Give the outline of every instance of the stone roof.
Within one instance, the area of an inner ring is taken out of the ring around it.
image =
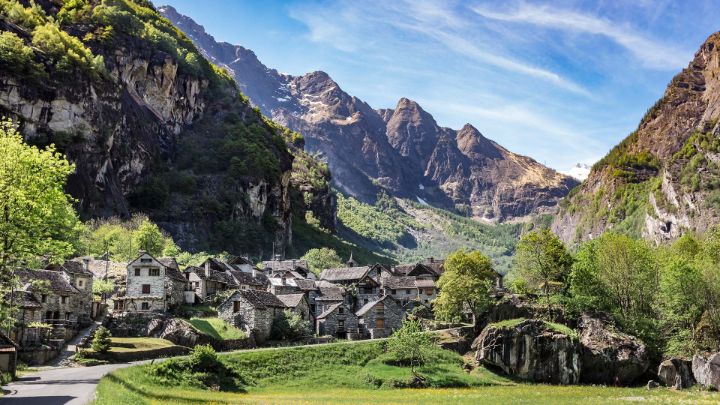
[[[34,280],[45,280],[49,281],[49,292],[59,294],[76,294],[81,292],[71,284],[69,280],[65,278],[65,273],[60,271],[48,270],[38,270],[25,269],[21,270],[17,270],[16,273],[22,283],[27,285],[27,291],[33,291],[31,283]]]
[[[328,316],[338,308],[344,304],[340,301],[339,303],[331,305],[331,306],[317,317],[316,319],[322,319],[327,317]]]
[[[21,348],[11,339],[7,336],[4,332],[0,331],[0,347],[12,347],[16,349],[16,350]]]
[[[96,278],[104,278],[106,269],[108,277],[125,277],[127,273],[127,262],[118,262],[102,260],[94,260],[94,259],[90,261],[88,268]]]
[[[317,301],[344,301],[343,289],[338,287],[319,287],[319,295],[314,299]]]
[[[382,279],[383,285],[384,287],[392,289],[416,288],[416,278],[411,276],[390,276]]]
[[[289,260],[281,260],[263,261],[261,266],[265,269],[270,269],[274,271],[295,271],[298,267],[306,270],[306,272],[309,268],[307,261],[302,259],[293,259]]]
[[[374,301],[371,301],[361,307],[356,313],[356,314],[359,318],[365,314],[377,304],[387,299],[393,299],[390,295],[386,295]]]
[[[415,283],[418,288],[436,287],[436,284],[434,280],[424,279],[417,279],[416,278]]]
[[[161,263],[165,268],[165,274],[170,278],[180,281],[186,281],[186,279],[183,275],[179,270],[179,266],[177,262],[174,258],[161,258],[156,260]]]
[[[320,276],[320,279],[330,281],[347,281],[360,280],[367,274],[371,267],[365,266],[359,267],[333,268],[323,270]]]
[[[270,292],[254,290],[239,290],[228,299],[231,299],[238,295],[243,298],[256,308],[260,308],[275,307],[286,308],[285,304],[274,295]]]
[[[93,273],[88,270],[83,262],[81,262],[82,258],[78,258],[71,260],[66,260],[63,264],[55,265],[57,264],[50,265],[45,268],[48,270],[60,271],[64,270],[72,274],[76,274],[91,277],[93,276]],[[91,261],[88,257],[86,260]]]
[[[277,298],[284,303],[286,307],[290,308],[294,308],[298,306],[304,297],[304,294],[300,293],[301,294],[286,294],[276,295]]]
[[[239,284],[243,284],[255,286],[266,286],[269,282],[268,278],[264,275],[258,272],[256,275],[238,270],[230,270],[229,272],[233,277],[235,282]]]
[[[296,280],[295,281],[296,285],[300,290],[305,291],[310,291],[317,290],[317,287],[315,281],[311,280],[303,279],[298,279]]]
[[[205,269],[197,266],[187,266],[183,272],[184,273],[195,273],[199,278],[203,280],[207,278],[206,274]]]

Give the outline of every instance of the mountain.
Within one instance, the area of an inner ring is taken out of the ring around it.
[[[635,131],[626,138],[593,167],[586,181],[563,202],[552,228],[567,241],[579,241],[591,238],[609,229],[645,237],[657,242],[674,239],[687,231],[701,232],[720,222],[720,128],[720,32],[710,36],[695,55],[689,65],[674,77],[660,100],[648,110]]]
[[[148,1],[99,2],[39,0],[32,2],[5,1],[0,4],[0,115],[14,119],[28,142],[40,146],[54,143],[76,166],[76,171],[69,179],[67,190],[75,199],[82,218],[125,217],[136,211],[146,212],[184,248],[194,250],[228,251],[238,254],[270,255],[270,245],[280,250],[291,243],[293,210],[302,209],[305,203],[310,211],[329,211],[329,218],[320,218],[330,228],[335,215],[322,206],[330,205],[327,168],[302,151],[302,138],[265,118],[241,95],[233,79],[203,58],[190,40],[155,11]]]
[[[229,70],[242,90],[261,111],[275,121],[303,134],[307,150],[322,157],[328,164],[332,173],[333,186],[365,203],[374,203],[379,192],[385,191],[396,197],[422,202],[492,222],[504,221],[552,211],[563,196],[579,182],[574,179],[556,172],[527,157],[515,154],[483,136],[477,129],[468,124],[459,130],[439,126],[432,116],[412,100],[401,98],[393,109],[374,109],[363,101],[347,93],[325,72],[313,72],[300,76],[285,75],[264,66],[253,52],[241,46],[217,41],[189,17],[180,14],[169,5],[157,9],[174,24],[188,35],[209,60]]]

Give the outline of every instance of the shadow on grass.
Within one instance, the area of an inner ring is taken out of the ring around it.
[[[114,374],[108,374],[105,378],[112,383],[117,384],[130,391],[147,399],[161,401],[171,401],[174,403],[182,402],[187,403],[198,403],[198,399],[189,398],[175,395],[152,392],[147,389],[137,386],[128,380],[120,378]],[[212,391],[208,390],[208,394],[212,393],[239,394],[245,394],[247,390],[240,388],[234,391]],[[237,399],[226,399],[213,398],[213,403],[229,403],[227,404],[237,403]],[[169,387],[162,387],[163,392],[167,392]]]

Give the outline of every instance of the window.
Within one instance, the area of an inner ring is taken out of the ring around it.
[[[140,262],[143,263],[151,263],[152,261],[152,259],[148,258],[141,258]]]
[[[66,304],[67,302],[67,296],[61,296],[61,304]]]
[[[365,287],[363,288],[364,294],[373,294],[374,292],[372,287]]]
[[[233,301],[233,312],[235,312],[235,313],[240,311],[240,302],[238,301]]]
[[[392,289],[391,292],[391,294],[395,295],[397,292],[397,290],[396,289]]]
[[[146,311],[150,309],[149,303],[147,302],[142,302],[141,305],[141,310],[142,310]]]
[[[71,312],[67,312],[65,315],[65,319],[68,320],[70,320],[70,318],[72,314]]]
[[[143,284],[142,287],[142,293],[145,294],[150,294],[150,292],[151,288],[149,284]]]
[[[149,276],[159,276],[159,268],[152,268],[150,269],[149,270]]]
[[[340,314],[344,314],[344,309],[343,307],[339,307],[338,309],[338,313]]]
[[[426,295],[431,296],[434,294],[434,290],[432,289],[426,289],[425,292]]]
[[[84,286],[84,282],[81,278],[79,281],[78,279],[78,286],[81,288],[85,287]]]
[[[384,303],[382,302],[380,302],[376,304],[376,315],[379,316],[383,316],[384,314]]]
[[[141,274],[141,270],[140,268],[136,268],[134,271],[135,276],[140,276]]]
[[[344,329],[344,320],[339,320],[338,323],[338,331],[343,331]]]
[[[42,303],[46,303],[47,301],[47,296],[46,294],[42,294],[41,297],[41,301]]]
[[[410,289],[406,289],[405,291],[406,295],[408,295],[412,292],[411,291]]]

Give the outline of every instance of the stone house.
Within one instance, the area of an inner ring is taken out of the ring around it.
[[[16,372],[17,354],[19,346],[3,333],[0,330],[0,373],[8,373],[15,378]]]
[[[401,327],[404,314],[404,312],[397,300],[388,295],[382,297],[366,304],[355,313],[358,319],[360,336],[375,339],[390,336],[393,331]]]
[[[299,293],[294,294],[289,294],[275,295],[285,306],[287,308],[300,315],[303,320],[310,321],[314,321],[314,314],[311,314],[309,305],[305,296],[305,294]]]
[[[403,276],[414,277],[418,279],[428,279],[437,280],[440,276],[440,274],[430,266],[423,263],[417,263],[415,264],[405,264],[394,266],[391,270],[392,274],[398,276]],[[439,264],[433,267],[439,268]]]
[[[332,306],[338,303],[344,303],[348,305],[352,305],[348,296],[346,297],[345,291],[342,287],[334,286],[329,286],[321,284],[312,294],[315,298],[310,301],[310,307],[315,316],[316,317],[326,311]]]
[[[437,287],[435,281],[431,280],[423,279],[416,279],[416,285],[418,293],[417,297],[419,301],[425,304],[431,303],[437,296]]]
[[[256,269],[251,267],[241,258],[237,258],[232,262],[228,262],[213,258],[208,258],[200,267],[190,266],[185,269],[184,273],[189,285],[190,290],[194,292],[193,302],[202,302],[218,293],[232,289],[249,289],[266,290],[267,278]]]
[[[354,299],[353,305],[361,306],[371,301],[380,295],[380,285],[379,280],[384,268],[378,264],[373,266],[350,267],[342,268],[333,268],[323,270],[320,276],[320,280],[341,285],[345,288]]]
[[[387,296],[391,296],[404,306],[409,302],[418,299],[418,289],[416,283],[418,280],[412,276],[388,276],[381,279],[382,285],[383,295]]]
[[[308,264],[306,260],[299,259],[283,260],[275,259],[277,260],[265,261],[261,262],[261,267],[264,273],[269,276],[273,276],[277,274],[283,274],[287,272],[294,272],[301,278],[315,278],[314,274],[310,272]]]
[[[85,297],[85,293],[76,288],[70,275],[66,271],[25,269],[16,271],[16,276],[20,279],[21,286],[18,293],[22,293],[22,304],[25,308],[19,315],[25,319],[25,323],[20,325],[20,329],[24,329],[29,322],[41,322],[51,325],[53,329],[52,333],[55,338],[66,340],[75,335],[89,311],[91,304]],[[16,333],[21,336],[24,332],[20,330]]]
[[[67,260],[61,265],[52,265],[47,267],[46,270],[63,271],[68,274],[72,285],[79,291],[76,297],[78,301],[77,310],[77,317],[78,323],[82,326],[91,324],[93,318],[92,303],[94,299],[92,291],[94,275],[89,269],[90,258],[83,258],[82,261],[74,260]]]
[[[274,295],[266,291],[250,290],[238,290],[220,304],[217,309],[220,318],[252,335],[258,343],[263,343],[269,338],[274,319],[282,314],[286,307],[284,303]]]
[[[340,338],[353,338],[357,337],[359,333],[358,324],[358,318],[352,310],[351,307],[343,302],[339,302],[329,306],[326,310],[317,316],[315,324],[315,328],[317,336],[332,336]]]
[[[115,310],[123,312],[136,313],[165,312],[169,309],[184,303],[184,293],[187,287],[187,279],[180,273],[176,260],[168,258],[158,259],[143,251],[139,257],[127,264],[126,287],[125,296],[115,298]]]

